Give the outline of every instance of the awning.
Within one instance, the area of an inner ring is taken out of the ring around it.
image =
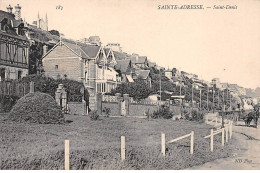
[[[132,75],[126,75],[128,81],[130,82],[134,82],[134,81],[131,76]]]

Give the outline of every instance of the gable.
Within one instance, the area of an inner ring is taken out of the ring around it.
[[[79,56],[66,46],[65,45],[59,46],[61,45],[57,45],[56,47],[48,52],[49,53],[44,56],[43,60],[46,59],[53,59],[62,58],[71,57],[75,57],[79,58]]]

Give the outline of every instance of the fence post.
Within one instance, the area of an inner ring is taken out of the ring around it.
[[[224,132],[225,132],[223,127],[222,130],[222,146],[224,146]]]
[[[211,148],[211,152],[213,152],[213,136],[214,138],[213,133],[213,129],[211,129],[211,143],[210,144]]]
[[[125,159],[125,136],[121,136],[121,158],[123,162]]]
[[[65,170],[69,170],[70,169],[69,166],[69,140],[65,140]]]
[[[225,128],[226,132],[226,144],[228,141],[228,129],[230,128],[227,127]]]
[[[116,93],[115,95],[117,98],[117,105],[118,103],[117,110],[117,116],[121,116],[121,94],[120,93]]]
[[[232,121],[229,121],[229,125],[230,123],[229,128],[229,132],[230,138],[231,140],[232,134]]]
[[[190,154],[194,154],[193,153],[194,148],[193,150],[194,147],[194,131],[192,131],[191,134],[191,139],[190,150]]]
[[[164,157],[165,155],[165,135],[163,132],[161,135],[161,151],[163,155]]]
[[[34,93],[34,82],[32,80],[30,83],[30,93]]]

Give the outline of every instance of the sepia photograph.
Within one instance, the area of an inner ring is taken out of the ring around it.
[[[10,170],[115,170],[184,170],[188,171],[201,170],[260,170],[260,131],[259,122],[260,96],[260,0],[254,0],[0,0],[0,172]]]

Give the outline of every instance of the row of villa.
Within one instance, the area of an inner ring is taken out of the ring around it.
[[[141,56],[135,53],[131,54],[123,52],[119,43],[110,43],[103,47],[98,36],[93,36],[77,41],[69,39],[63,38],[48,31],[48,22],[47,13],[45,19],[41,18],[38,13],[37,20],[30,25],[21,18],[21,6],[18,4],[15,8],[15,13],[12,12],[13,8],[9,5],[7,8],[7,12],[0,10],[0,81],[12,79],[20,79],[29,74],[29,69],[36,66],[38,72],[44,71],[45,75],[54,78],[66,78],[75,80],[83,83],[86,88],[88,88],[90,95],[94,97],[97,92],[101,93],[105,93],[109,92],[123,82],[134,82],[137,78],[144,80],[151,88],[151,81],[150,68],[158,68],[171,82],[181,86],[186,78],[192,79],[198,87],[203,83],[208,85],[212,84],[219,88],[228,88],[224,83],[220,86],[218,79],[213,79],[211,83],[199,79],[197,75],[181,71],[175,68],[171,69],[166,69],[158,66],[154,63],[148,60],[147,56]],[[33,63],[29,56],[31,47],[41,45],[43,51],[40,57],[41,61]],[[233,91],[243,95],[245,94],[244,89],[236,85],[232,85]]]

